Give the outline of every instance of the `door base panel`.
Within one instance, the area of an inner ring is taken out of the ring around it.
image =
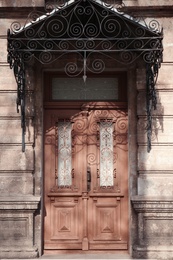
[[[128,249],[127,244],[127,242],[122,242],[116,243],[118,242],[112,242],[109,241],[105,242],[90,242],[89,245],[89,249],[92,250],[102,250],[104,247],[104,250],[124,250]]]
[[[67,243],[68,242],[62,243],[64,242],[56,242],[56,244],[52,243],[48,244],[45,244],[44,248],[46,249],[44,250],[64,250],[68,248],[70,250],[80,249],[81,251],[82,247],[82,242],[74,242],[76,243],[71,242]]]
[[[86,259],[95,259],[93,258],[99,259],[116,259],[116,256],[124,256],[128,259],[129,254],[128,250],[91,250],[87,251],[79,250],[44,250],[42,258],[46,258],[47,255],[52,255],[55,260],[57,255],[57,260],[61,255],[64,260],[64,255],[68,256],[74,256],[70,258],[72,258],[75,259],[74,257],[76,256],[77,259],[81,259],[77,256],[81,255],[82,256],[80,257],[85,256]],[[117,259],[122,259],[120,258],[119,258]],[[99,258],[98,257],[99,254]]]

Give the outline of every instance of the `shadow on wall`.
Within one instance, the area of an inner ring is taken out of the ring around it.
[[[164,123],[163,125],[164,118],[163,120],[164,112],[164,108],[161,102],[161,99],[158,93],[157,94],[157,105],[156,110],[153,110],[152,113],[152,136],[151,141],[153,142],[157,142],[158,144],[159,140],[159,132],[164,132]]]

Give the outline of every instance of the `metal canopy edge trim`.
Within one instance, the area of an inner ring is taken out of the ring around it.
[[[157,100],[155,87],[159,69],[161,65],[163,49],[162,43],[163,37],[163,31],[158,22],[153,19],[148,25],[144,19],[135,18],[123,13],[124,4],[119,4],[116,0],[110,2],[94,0],[88,0],[66,1],[59,0],[52,3],[47,3],[45,7],[45,13],[35,10],[29,14],[26,23],[22,26],[17,22],[12,23],[11,27],[8,31],[7,35],[8,45],[7,49],[8,53],[8,62],[13,70],[17,85],[17,111],[21,108],[22,146],[22,151],[25,152],[25,134],[26,130],[25,113],[25,72],[27,64],[34,58],[39,62],[43,64],[49,64],[72,52],[80,58],[80,66],[76,63],[69,61],[64,68],[65,73],[70,77],[82,75],[85,82],[88,71],[98,74],[103,72],[106,66],[105,59],[110,59],[125,66],[132,64],[138,59],[142,59],[146,67],[147,117],[147,149],[149,153],[151,149],[152,121],[152,108],[156,109]]]

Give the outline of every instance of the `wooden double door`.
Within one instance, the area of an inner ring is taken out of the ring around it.
[[[59,250],[128,250],[128,175],[127,166],[128,162],[127,139],[127,116],[126,103],[108,102],[59,102],[53,107],[48,107],[45,109],[44,122],[45,133],[44,134],[44,195],[45,214],[44,223],[44,252],[53,252]]]

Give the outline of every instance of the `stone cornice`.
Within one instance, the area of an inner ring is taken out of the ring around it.
[[[7,197],[3,196],[5,197],[0,197],[0,210],[36,210],[38,208],[38,204],[40,201],[40,196],[25,196]]]
[[[0,7],[0,18],[5,18],[9,19],[10,16],[10,19],[14,19],[15,17],[15,19],[19,18],[19,19],[23,18],[26,19],[29,13],[30,13],[35,10],[34,9],[33,7]],[[45,12],[45,9],[42,7],[36,7],[36,10],[41,12]]]
[[[126,6],[123,10],[124,12],[129,14],[130,15],[134,17],[167,17],[173,17],[173,6],[167,5],[169,6]]]
[[[133,203],[133,208],[138,212],[173,212],[173,197],[164,197],[166,196],[161,197],[157,197],[141,196],[133,196],[131,199],[132,205]]]
[[[173,5],[168,5],[166,6],[125,6],[122,11],[132,16],[137,17],[173,17]],[[28,14],[34,10],[35,9],[32,7],[0,7],[0,18],[9,18],[9,17],[13,19],[16,18],[26,18]],[[45,12],[44,6],[42,7],[38,6],[40,7],[35,7],[36,10],[38,11]]]

